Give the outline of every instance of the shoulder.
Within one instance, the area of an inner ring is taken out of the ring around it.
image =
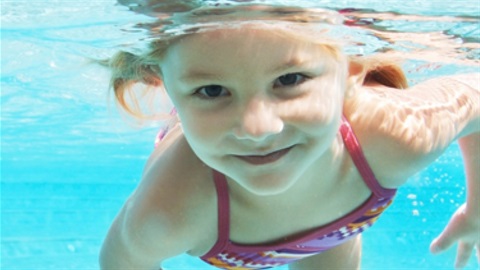
[[[165,208],[170,212],[174,209],[182,210],[183,213],[193,212],[188,210],[193,205],[197,205],[213,195],[215,195],[215,189],[212,177],[212,170],[201,161],[194,153],[185,139],[179,127],[172,136],[160,144],[152,154],[145,168],[141,182],[135,192],[140,197],[146,199],[148,203],[152,204],[153,211]]]
[[[438,157],[453,141],[469,132],[471,126],[475,126],[479,119],[478,104],[478,75],[461,75],[437,78],[426,81],[405,90],[395,89],[378,85],[374,86],[364,86],[353,95],[345,100],[344,114],[350,122],[362,146],[367,159],[380,182],[384,187],[393,188],[400,186],[411,176],[426,167]]]
[[[129,231],[142,232],[137,238],[151,249],[163,254],[167,253],[173,256],[186,252],[194,252],[203,248],[204,242],[209,242],[209,235],[216,236],[216,203],[215,189],[211,175],[211,170],[196,157],[185,140],[181,132],[174,133],[153,152],[146,167],[141,181],[124,206],[125,222],[131,226]]]

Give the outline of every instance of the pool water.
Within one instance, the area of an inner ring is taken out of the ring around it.
[[[97,259],[101,243],[115,215],[140,179],[142,168],[153,146],[153,139],[160,123],[152,123],[141,127],[130,124],[119,115],[108,94],[109,72],[90,63],[88,59],[109,57],[117,50],[133,47],[145,33],[133,26],[141,19],[148,20],[111,0],[97,1],[57,1],[1,1],[1,252],[0,269],[98,269]],[[457,145],[453,144],[443,156],[428,168],[411,178],[408,184],[400,190],[394,203],[376,224],[364,234],[363,269],[452,269],[456,253],[454,247],[442,255],[432,256],[428,250],[429,242],[440,233],[457,207],[465,201],[465,187],[461,156]],[[382,21],[377,23],[378,28],[417,33],[443,33],[460,45],[452,61],[429,62],[419,59],[407,61],[405,67],[411,83],[439,75],[478,71],[480,56],[480,4],[476,1],[400,1],[293,1],[298,4],[319,4],[334,8],[356,7],[373,9],[372,13],[392,11],[402,14],[414,14],[428,16],[429,20],[412,22],[408,20]],[[165,262],[164,269],[212,269],[198,259],[183,255]],[[478,264],[472,256],[467,269],[478,269]],[[443,15],[459,18],[455,21],[443,21]],[[463,48],[462,42],[471,44]]]

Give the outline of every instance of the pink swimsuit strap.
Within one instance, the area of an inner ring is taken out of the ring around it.
[[[361,146],[350,124],[344,116],[340,129],[340,132],[343,138],[344,144],[352,159],[357,169],[362,177],[364,181],[370,189],[377,197],[382,198],[387,198],[391,197],[396,194],[396,189],[387,189],[382,187],[375,176],[368,162],[365,157]]]
[[[215,187],[216,187],[217,196],[218,218],[218,236],[217,243],[225,243],[229,241],[230,227],[230,206],[228,190],[228,184],[226,180],[224,175],[220,173],[213,169]],[[211,253],[212,251],[208,252]]]

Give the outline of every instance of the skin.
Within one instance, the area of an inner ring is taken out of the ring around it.
[[[147,162],[142,181],[123,207],[111,227],[101,252],[100,262],[102,269],[157,269],[163,260],[186,252],[198,257],[209,251],[217,239],[217,208],[216,193],[212,178],[212,168],[226,175],[229,187],[231,216],[231,241],[244,244],[268,243],[299,232],[329,223],[350,212],[367,200],[371,193],[356,169],[337,132],[343,114],[348,118],[360,141],[367,159],[382,186],[386,188],[398,188],[411,176],[435,160],[453,140],[459,139],[465,159],[468,191],[467,201],[452,218],[445,231],[432,245],[432,250],[439,252],[458,242],[460,247],[458,265],[462,267],[475,245],[480,245],[480,215],[474,206],[478,206],[480,183],[478,168],[479,125],[478,75],[444,78],[426,82],[403,92],[376,84],[362,85],[361,67],[336,61],[328,49],[284,37],[267,30],[244,27],[238,29],[218,30],[187,37],[169,48],[160,66],[165,87],[179,114],[182,123],[172,130],[155,150]],[[339,247],[290,265],[290,269],[360,269],[361,238],[357,237]],[[294,147],[277,162],[260,166],[247,163],[237,156],[265,154],[289,147]],[[294,79],[283,77],[294,73]]]

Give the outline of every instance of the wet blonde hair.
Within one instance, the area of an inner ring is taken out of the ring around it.
[[[131,52],[123,51],[117,52],[114,56],[107,60],[101,61],[102,65],[107,67],[111,70],[110,87],[113,91],[116,102],[124,111],[133,116],[140,119],[148,119],[154,117],[145,112],[144,104],[142,104],[141,99],[150,100],[153,94],[164,91],[157,91],[163,88],[163,82],[160,69],[159,64],[165,52],[169,45],[168,43],[155,41],[149,44],[149,47],[145,53],[141,54],[135,54]]]
[[[151,42],[147,51],[142,54],[134,54],[130,52],[121,51],[117,53],[110,59],[102,63],[112,70],[111,81],[111,87],[118,105],[131,115],[141,119],[149,118],[150,116],[146,114],[141,102],[139,100],[147,95],[154,94],[160,90],[164,90],[163,85],[160,64],[168,48],[186,36],[199,33],[190,33],[192,34],[182,35],[165,40],[158,40]],[[361,70],[359,76],[364,84],[368,84],[375,83],[398,89],[404,89],[408,87],[407,81],[404,73],[397,61],[386,60],[377,55],[365,57],[359,56],[352,56],[348,57],[343,54],[339,45],[327,39],[319,38],[312,39],[311,35],[300,34],[294,31],[276,31],[275,34],[288,38],[300,39],[301,42],[309,42],[319,46],[330,54],[335,61],[347,63],[349,62],[354,63],[359,66]],[[138,83],[146,86],[139,90],[135,87]],[[342,72],[347,73],[347,64]]]

